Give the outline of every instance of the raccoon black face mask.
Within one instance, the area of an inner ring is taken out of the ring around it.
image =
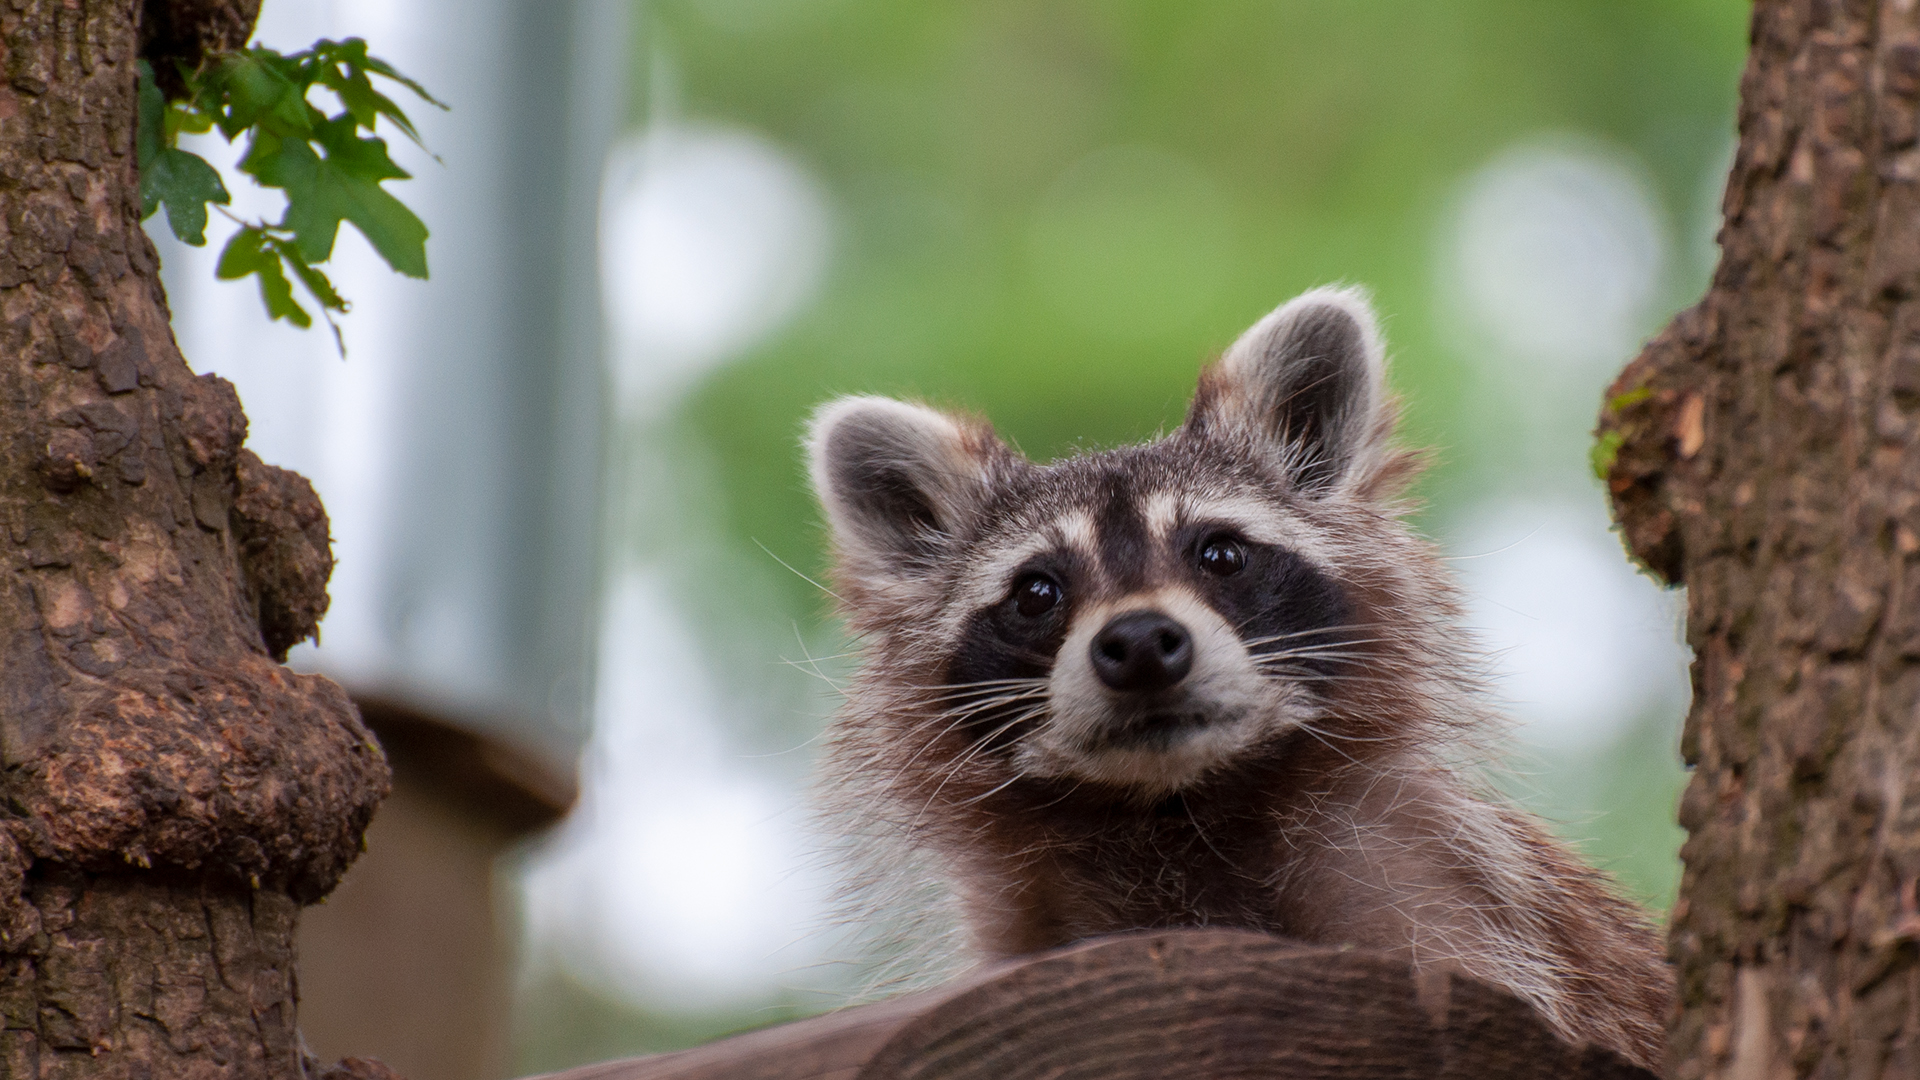
[[[961,903],[976,946],[987,955],[1018,954],[1120,929],[1225,924],[1389,950],[1496,984],[1530,1001],[1569,1038],[1606,1044],[1645,1066],[1657,1058],[1672,981],[1644,917],[1521,812],[1489,799],[1451,763],[1489,726],[1475,652],[1458,627],[1457,592],[1431,547],[1404,524],[1398,496],[1419,458],[1395,445],[1382,337],[1360,293],[1328,289],[1307,293],[1264,317],[1203,373],[1184,425],[1158,441],[1038,465],[1009,450],[985,423],[886,398],[848,397],[821,408],[808,437],[813,482],[834,536],[836,589],[863,656],[827,753],[832,797],[860,834],[931,856]]]

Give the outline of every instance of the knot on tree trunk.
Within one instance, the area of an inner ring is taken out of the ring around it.
[[[242,48],[252,34],[262,0],[143,0],[140,16],[140,56],[151,63],[157,84],[169,98],[183,98],[187,91],[178,71],[178,64],[190,69],[197,67],[207,55]]]
[[[99,871],[130,867],[192,870],[244,884],[281,888],[306,903],[328,892],[360,850],[362,832],[390,785],[385,757],[341,689],[324,677],[298,674],[258,656],[225,669],[121,672],[113,684],[79,696],[40,754],[12,765],[6,778],[13,815],[5,827],[15,843],[34,858]],[[8,862],[0,852],[0,878]]]
[[[1706,396],[1702,363],[1712,337],[1711,318],[1704,304],[1681,313],[1625,368],[1608,389],[1595,433],[1595,469],[1606,483],[1623,542],[1632,557],[1668,585],[1683,585],[1686,554],[1681,524],[1685,513],[1698,508],[1692,465],[1705,443]]]
[[[263,642],[274,659],[284,661],[291,646],[318,633],[318,624],[330,605],[326,587],[333,567],[328,517],[311,483],[297,473],[266,464],[250,451],[241,450],[235,468],[236,495],[233,507],[233,524],[248,595],[254,601]]]

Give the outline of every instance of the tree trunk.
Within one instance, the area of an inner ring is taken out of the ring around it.
[[[1920,145],[1916,145],[1916,101],[1920,99],[1920,12],[1912,0],[1758,0],[1741,96],[1739,149],[1725,195],[1722,258],[1708,295],[1654,339],[1611,388],[1601,421],[1602,442],[1619,446],[1607,479],[1628,548],[1659,576],[1688,588],[1694,695],[1682,749],[1694,772],[1682,802],[1685,874],[1669,931],[1682,1002],[1671,1029],[1669,1072],[1675,1077],[1920,1077],[1920,711],[1920,269]]]
[[[0,609],[0,1076],[13,1077],[302,1077],[306,1069],[295,1026],[294,927],[298,906],[324,896],[357,852],[362,831],[388,782],[384,758],[343,693],[326,679],[290,673],[273,658],[315,627],[331,562],[324,513],[308,484],[242,451],[246,420],[228,383],[189,372],[173,339],[153,249],[142,230],[134,150],[136,62],[144,40],[157,68],[245,40],[258,0],[11,0],[0,9],[6,81],[0,90]]]

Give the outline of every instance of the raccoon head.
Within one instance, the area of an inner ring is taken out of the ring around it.
[[[1300,296],[1259,321],[1204,373],[1184,426],[1156,442],[1035,465],[1008,449],[985,424],[884,398],[848,398],[822,408],[810,432],[811,473],[833,534],[841,593],[853,628],[868,636],[867,692],[893,692],[882,723],[910,759],[968,787],[1059,780],[1116,787],[1149,797],[1177,791],[1302,731],[1320,736],[1356,666],[1377,644],[1366,579],[1404,530],[1379,510],[1408,461],[1388,448],[1393,410],[1385,392],[1383,346],[1370,308],[1356,291],[1323,289]]]

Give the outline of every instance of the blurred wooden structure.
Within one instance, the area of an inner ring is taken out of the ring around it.
[[[362,697],[356,700],[391,761],[395,787],[367,831],[367,849],[328,901],[304,912],[298,936],[301,1026],[312,1050],[325,1061],[348,1055],[378,1058],[408,1080],[492,1080],[506,1072],[514,913],[501,910],[493,866],[501,854],[562,817],[575,801],[574,778],[525,749],[386,700]]]
[[[1653,1080],[1653,1074],[1598,1048],[1565,1045],[1524,1003],[1500,991],[1445,973],[1418,975],[1403,961],[1365,950],[1314,946],[1232,929],[1145,932],[1102,939],[978,974],[942,988],[731,1038],[692,1050],[583,1067],[549,1075],[545,1080],[1138,1080],[1176,1076],[1323,1080]]]

